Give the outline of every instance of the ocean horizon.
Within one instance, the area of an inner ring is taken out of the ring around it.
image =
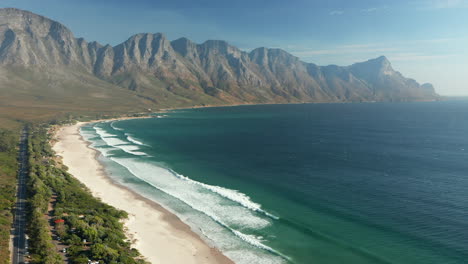
[[[84,125],[79,133],[100,153],[99,160],[104,166],[108,176],[116,182],[161,205],[176,215],[211,245],[215,246],[236,263],[461,263],[468,259],[468,222],[466,217],[468,182],[466,175],[468,152],[468,103],[464,101],[441,102],[268,105],[256,105],[172,110],[149,119],[135,119],[94,123]]]

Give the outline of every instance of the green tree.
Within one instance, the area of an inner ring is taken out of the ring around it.
[[[97,240],[99,237],[97,229],[94,227],[89,227],[85,229],[84,230],[84,235],[87,239],[89,242],[93,242]]]
[[[99,260],[103,260],[107,263],[115,260],[118,258],[118,254],[117,250],[111,248],[105,245],[98,243],[97,243],[91,246],[91,252],[93,259]]]

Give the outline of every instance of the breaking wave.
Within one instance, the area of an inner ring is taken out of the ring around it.
[[[152,186],[177,199],[188,205],[193,209],[206,215],[227,229],[240,239],[250,245],[260,249],[268,251],[287,260],[287,257],[264,244],[260,239],[254,236],[243,233],[239,230],[247,229],[258,230],[266,227],[270,225],[271,221],[263,215],[268,213],[260,209],[260,205],[252,202],[248,196],[237,191],[217,186],[212,186],[198,182],[176,173],[168,169],[155,165],[150,162],[146,162],[133,158],[120,158],[112,157],[110,159],[124,167],[136,177],[146,182]]]
[[[118,138],[116,134],[112,134],[97,126],[93,126],[93,127],[96,132],[105,143],[109,146],[120,149],[127,153],[137,156],[148,156],[148,154],[140,150],[140,147],[135,145],[131,144],[131,142],[122,140]]]
[[[142,146],[149,146],[131,136],[130,134],[126,133],[124,134],[127,136],[127,140],[135,144]]]
[[[118,131],[122,131],[125,129],[119,128],[114,125],[115,121],[113,122],[111,122],[110,125],[113,129]]]
[[[143,159],[136,156],[149,156],[141,150],[142,146],[150,147],[127,133],[123,134],[118,127],[110,123],[114,134],[96,124],[87,131],[80,131],[85,138],[93,142],[92,146],[99,150],[107,159],[123,167],[132,175],[189,207],[198,214],[203,215],[214,222],[210,225],[198,223],[196,226],[204,236],[213,241],[215,245],[219,245],[221,250],[238,264],[256,263],[269,264],[278,264],[283,263],[289,258],[265,244],[263,238],[251,234],[270,226],[272,222],[279,218],[261,208],[261,205],[251,200],[249,196],[237,190],[229,189],[224,187],[206,184],[192,179],[160,165],[155,161]],[[219,225],[219,228],[224,229],[224,235],[210,231],[211,225]],[[114,150],[121,150],[134,156],[132,157],[117,155]]]

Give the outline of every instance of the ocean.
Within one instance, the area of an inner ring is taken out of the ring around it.
[[[178,216],[206,241],[220,249],[224,254],[239,264],[264,263],[360,263],[387,263],[436,264],[468,263],[468,101],[447,101],[442,102],[269,105],[261,105],[173,110],[150,119],[137,119],[90,124],[81,128],[81,133],[101,154],[99,158],[108,173],[115,181],[160,204]]]

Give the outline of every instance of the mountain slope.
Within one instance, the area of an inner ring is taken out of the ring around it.
[[[406,78],[400,73],[394,70],[386,57],[383,56],[363,62],[354,64],[348,67],[349,71],[359,78],[367,83],[369,87],[371,87],[374,93],[374,97],[378,100],[397,100],[395,101],[405,100],[409,101],[416,100],[423,98],[437,98],[437,95],[431,84],[427,84],[421,85],[414,80]]]
[[[439,98],[430,84],[421,85],[392,69],[389,61],[382,57],[344,67],[332,65],[323,67],[303,62],[296,57],[280,49],[257,48],[247,53],[223,41],[211,40],[198,44],[184,38],[170,41],[161,33],[152,34],[146,33],[137,34],[115,47],[77,38],[62,24],[33,13],[16,9],[0,9],[0,104],[29,105],[59,105],[64,108],[77,109],[89,108],[99,110],[119,109],[124,110],[133,109],[138,110],[154,107],[174,107],[196,105],[215,105],[249,103],[321,102],[433,100]]]

